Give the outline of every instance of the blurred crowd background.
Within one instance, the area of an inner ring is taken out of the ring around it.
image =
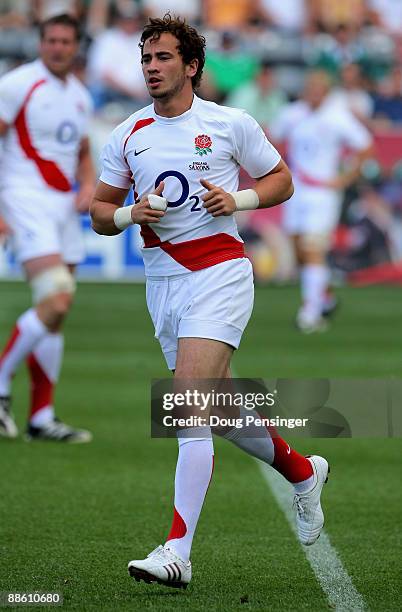
[[[312,68],[321,68],[331,75],[333,83],[331,95],[335,104],[347,105],[375,136],[375,156],[365,165],[362,179],[345,193],[342,214],[330,255],[335,278],[363,283],[384,279],[401,283],[399,262],[402,258],[402,0],[168,0],[0,0],[0,75],[20,64],[37,57],[38,23],[51,15],[67,12],[79,17],[84,34],[75,67],[76,74],[88,87],[92,95],[95,109],[91,132],[95,158],[111,129],[131,113],[150,102],[142,77],[138,44],[142,27],[148,16],[162,16],[166,11],[185,17],[205,35],[207,42],[207,58],[200,96],[221,103],[245,109],[257,119],[269,136],[270,128],[285,105],[301,97],[305,73]],[[281,211],[279,207],[268,211],[257,211],[241,216],[241,232],[248,245],[258,280],[285,282],[295,277],[295,265],[289,241],[281,228]],[[249,178],[242,176],[242,182],[245,187]]]

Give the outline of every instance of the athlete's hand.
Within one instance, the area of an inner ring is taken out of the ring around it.
[[[348,181],[348,177],[346,176],[339,175],[333,179],[323,182],[324,187],[337,190],[343,190],[350,185],[350,181]]]
[[[158,210],[152,209],[149,203],[147,194],[141,198],[139,202],[134,206],[131,213],[132,219],[134,223],[141,224],[158,223],[163,216],[165,215],[165,211]],[[164,188],[164,182],[162,181],[158,186],[152,193],[156,195],[161,196]]]
[[[88,212],[95,190],[95,186],[91,183],[87,183],[81,185],[76,195],[75,202],[75,207],[78,212],[83,213]]]
[[[204,203],[203,205],[210,214],[215,217],[220,216],[228,216],[233,214],[236,210],[236,206],[235,201],[232,195],[226,192],[221,188],[214,185],[205,179],[201,179],[200,182],[203,187],[207,189],[207,193],[201,197]]]

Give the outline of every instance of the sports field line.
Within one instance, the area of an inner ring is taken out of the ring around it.
[[[320,585],[327,597],[330,605],[337,611],[352,612],[367,610],[367,607],[361,595],[354,586],[351,578],[344,567],[335,549],[331,544],[328,536],[323,529],[319,539],[313,546],[307,547],[301,545]],[[285,481],[281,475],[264,463],[257,461],[258,465],[265,480],[269,486],[279,506],[285,515],[294,533],[296,534],[296,528],[294,514],[292,507],[293,490],[290,484]]]

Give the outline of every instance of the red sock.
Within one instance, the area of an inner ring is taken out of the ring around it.
[[[308,459],[291,448],[279,435],[274,427],[268,426],[267,428],[271,436],[274,447],[274,458],[272,466],[286,478],[291,483],[298,483],[306,480],[313,475],[313,467]]]
[[[44,408],[53,405],[53,396],[54,386],[52,382],[48,377],[33,353],[31,353],[26,361],[30,372],[31,384],[31,403],[29,419],[31,420],[35,414]]]

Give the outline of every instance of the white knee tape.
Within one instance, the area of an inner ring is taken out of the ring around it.
[[[35,276],[30,282],[33,295],[33,303],[37,304],[47,298],[58,293],[67,293],[74,294],[76,287],[75,279],[69,271],[67,267],[63,265],[59,265],[48,269]]]

